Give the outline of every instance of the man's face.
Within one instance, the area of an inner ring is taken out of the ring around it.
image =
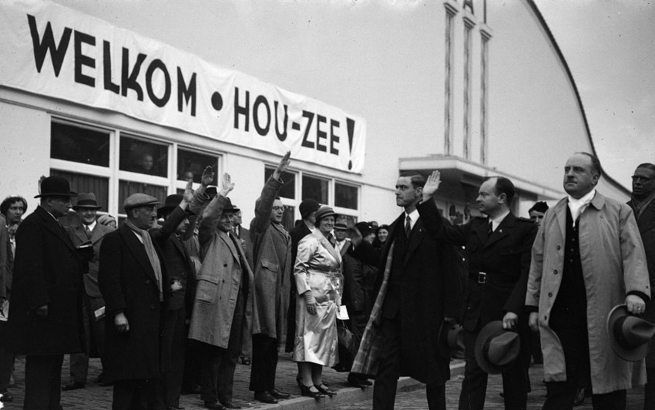
[[[645,167],[641,167],[636,169],[632,177],[633,196],[638,199],[644,199],[646,198],[655,191],[655,171]]]
[[[232,212],[223,212],[220,218],[219,217],[217,228],[222,231],[224,232],[228,232],[232,230],[232,226],[233,214]]]
[[[276,199],[273,203],[273,205],[271,213],[271,221],[275,223],[281,223],[284,212],[284,207],[281,201],[282,200]]]
[[[538,226],[540,226],[544,217],[545,213],[533,210],[529,212],[529,216],[531,221],[535,222]]]
[[[157,215],[156,210],[154,205],[150,206],[144,206],[132,209],[130,212],[130,218],[136,227],[145,230],[151,228],[154,224],[156,220]]]
[[[483,182],[479,189],[479,193],[476,201],[481,212],[487,215],[494,215],[498,211],[499,211],[503,203],[505,203],[505,195],[501,194],[500,196],[496,194],[496,189],[495,189],[497,178],[492,178],[484,182]]]
[[[422,187],[415,188],[411,182],[411,177],[399,177],[396,184],[395,188],[396,201],[398,206],[405,207],[414,204],[419,201],[422,197]]]
[[[8,225],[12,225],[20,223],[20,222],[25,211],[24,204],[22,201],[17,201],[12,203],[7,210],[6,216],[6,220]]]
[[[97,210],[92,208],[85,208],[81,207],[83,208],[78,208],[77,213],[81,220],[83,224],[88,225],[92,224],[95,221],[97,213]]]
[[[71,207],[71,201],[69,197],[48,197],[47,201],[50,207],[50,211],[52,215],[58,218],[66,214]]]
[[[181,235],[185,233],[189,225],[189,221],[188,218],[184,218],[184,220],[179,223],[176,229],[176,233]]]
[[[242,224],[242,220],[241,211],[237,211],[233,213],[232,214],[232,225],[235,226],[239,226]]]
[[[347,237],[347,233],[345,230],[339,229],[335,229],[334,232],[335,236],[338,241],[342,241]]]
[[[564,168],[564,173],[563,186],[565,191],[574,198],[578,199],[591,191],[597,183],[599,178],[599,175],[593,171],[591,159],[587,155],[579,154],[575,154],[568,159]]]

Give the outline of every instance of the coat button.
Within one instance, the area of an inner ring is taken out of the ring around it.
[[[556,275],[558,274],[558,270],[556,268],[554,271],[553,269],[553,274]]]
[[[560,250],[561,248],[560,244],[559,246],[558,244],[556,247],[556,250]]]
[[[544,317],[545,322],[546,320],[547,322],[548,317],[546,314]]]
[[[150,284],[150,280],[146,280],[145,283],[145,284],[149,285]]]
[[[548,297],[552,297],[552,292],[549,292],[548,295]]]

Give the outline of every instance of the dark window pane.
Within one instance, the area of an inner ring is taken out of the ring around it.
[[[216,185],[217,183],[218,157],[180,149],[178,150],[177,171],[177,180],[186,181],[191,177],[193,178],[193,182],[200,183],[200,179],[206,166],[212,166],[215,172],[215,176],[212,185]]]
[[[358,188],[353,186],[346,185],[338,183],[335,183],[335,206],[352,209],[358,209]]]
[[[303,175],[302,180],[302,199],[313,199],[323,204],[328,204],[328,181],[323,179]]]
[[[66,178],[70,184],[71,190],[77,193],[94,193],[99,206],[101,206],[100,211],[107,212],[108,208],[108,178],[94,176],[61,171],[59,170],[51,169],[50,174],[52,176],[60,176]],[[72,203],[76,204],[76,199],[72,197]]]
[[[279,192],[279,196],[292,199],[295,199],[295,174],[287,172],[284,172],[281,176],[281,178],[284,183]],[[270,168],[266,167],[265,170],[265,183],[274,172],[274,168]]]
[[[121,137],[120,144],[120,152],[119,169],[121,170],[134,172],[165,177],[167,176],[167,157],[168,147],[164,145],[155,144],[132,138],[126,137]]]
[[[51,125],[51,158],[107,167],[109,164],[109,133],[70,125],[53,122]]]
[[[119,212],[124,213],[123,204],[126,198],[135,193],[144,193],[155,197],[159,200],[160,204],[163,204],[167,195],[167,188],[162,186],[151,185],[138,182],[119,180],[119,202],[118,204]]]

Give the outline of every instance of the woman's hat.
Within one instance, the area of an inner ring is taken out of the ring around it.
[[[608,315],[607,322],[607,331],[609,335],[610,345],[615,353],[624,360],[633,362],[639,361],[645,357],[648,352],[649,342],[655,334],[655,324],[629,313],[625,304],[621,304],[614,307]]]
[[[333,208],[330,207],[326,205],[322,205],[316,212],[316,223],[317,223],[322,219],[329,216],[334,216],[335,218],[337,214],[334,212]]]
[[[474,350],[475,357],[478,364],[486,373],[493,374],[501,373],[502,368],[510,364],[518,357],[520,350],[520,341],[518,333],[510,330],[503,329],[501,321],[492,321],[483,327],[476,338]]]
[[[40,187],[40,194],[35,196],[35,198],[58,196],[59,197],[72,197],[77,196],[77,193],[70,191],[70,186],[68,180],[62,177],[58,176],[52,176],[44,178],[41,182]]]

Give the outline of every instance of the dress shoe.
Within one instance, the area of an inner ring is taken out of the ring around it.
[[[372,385],[372,383],[366,379],[367,378],[351,373],[350,372],[347,379],[348,383],[355,387],[364,388]]]
[[[227,409],[241,409],[242,407],[235,404],[231,401],[221,401],[221,404]]]
[[[5,391],[4,393],[0,393],[0,402],[4,403],[8,403],[13,402],[13,395],[9,394],[11,393]]]
[[[272,389],[268,391],[275,399],[282,400],[290,398],[290,394],[286,392],[283,392],[276,389]]]
[[[223,405],[216,401],[205,401],[204,403],[204,407],[208,409],[217,410],[224,410],[225,408]]]
[[[85,383],[79,382],[75,382],[64,385],[62,388],[63,391],[67,391],[81,389],[85,388]]]
[[[319,392],[330,397],[336,396],[337,392],[336,390],[332,390],[327,386],[324,384],[320,384],[322,385],[315,385]]]
[[[278,401],[272,394],[267,391],[256,391],[254,395],[255,400],[265,403],[274,404],[278,403]]]
[[[315,387],[317,386],[308,386],[302,385],[300,386],[301,394],[302,396],[315,398],[313,399],[318,400],[325,396]]]

